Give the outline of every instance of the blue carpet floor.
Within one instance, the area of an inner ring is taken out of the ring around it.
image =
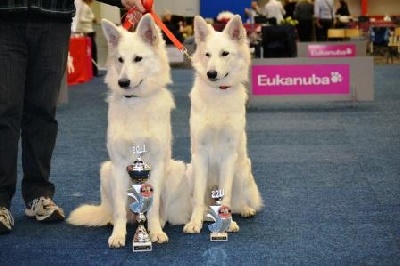
[[[10,234],[0,236],[0,265],[242,265],[400,265],[400,65],[376,65],[375,70],[375,101],[354,105],[347,103],[312,104],[308,106],[284,105],[248,110],[247,123],[249,153],[253,163],[253,171],[266,205],[258,215],[251,219],[236,218],[242,230],[236,234],[230,234],[228,242],[210,242],[205,227],[201,234],[189,235],[182,233],[182,226],[166,226],[166,231],[171,241],[165,244],[155,244],[151,253],[132,253],[131,240],[135,228],[128,227],[127,247],[117,250],[107,248],[107,241],[112,227],[88,228],[71,226],[65,223],[53,225],[41,225],[25,217],[19,188],[14,198],[11,210],[15,219],[15,230]],[[52,179],[57,188],[55,200],[68,213],[80,204],[87,202],[99,203],[99,164],[108,158],[106,148],[107,106],[105,102],[107,90],[102,78],[96,78],[87,83],[71,87],[69,91],[69,104],[60,107],[58,113],[60,131],[53,160]],[[173,74],[174,85],[170,87],[175,96],[177,108],[172,115],[174,138],[173,152],[176,159],[189,161],[189,102],[188,95],[193,77],[192,69],[174,69]]]

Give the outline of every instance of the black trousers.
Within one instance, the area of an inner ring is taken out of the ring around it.
[[[68,51],[70,32],[70,23],[50,21],[45,19],[41,20],[27,17],[18,19],[0,19],[0,157],[0,206],[9,208],[12,198],[16,191],[17,175],[18,147],[21,139],[21,153],[23,175],[21,187],[22,195],[26,203],[40,196],[47,196],[52,197],[55,191],[54,185],[49,181],[51,159],[56,140],[58,125],[55,115],[61,81],[66,68],[66,62]]]
[[[94,32],[90,32],[92,33],[87,33],[87,36],[89,36],[91,40],[91,56],[94,62],[96,62],[96,64],[95,65],[92,61],[92,68],[93,74],[94,76],[98,76],[98,69],[96,65],[98,60],[97,51],[96,37],[96,33]]]
[[[299,38],[301,42],[311,42],[313,38],[312,39],[313,29],[313,20],[311,19],[309,20],[299,20],[299,24],[297,26],[297,30]]]
[[[320,23],[322,27],[320,27],[316,26],[316,40],[319,41],[327,41],[327,33],[329,28],[332,28],[334,24],[332,19],[320,19]]]

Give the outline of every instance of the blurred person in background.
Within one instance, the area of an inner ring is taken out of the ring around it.
[[[296,4],[294,12],[294,18],[300,23],[296,25],[298,34],[300,41],[304,42],[308,42],[312,41],[313,31],[314,8],[313,4],[308,0],[299,0]]]
[[[342,0],[340,0],[339,3],[339,8],[337,9],[335,14],[337,18],[336,24],[336,28],[345,28],[347,23],[349,23],[351,19],[350,18],[351,15],[346,1]]]
[[[93,0],[81,0],[80,8],[77,11],[76,16],[76,20],[75,33],[81,33],[85,36],[89,37],[91,40],[91,56],[93,61],[92,66],[93,75],[98,77],[97,58],[97,47],[95,38],[96,34],[93,27],[93,24],[96,23],[96,19],[92,11],[91,6]]]
[[[251,1],[251,7],[249,8],[245,8],[246,23],[250,24],[254,24],[255,22],[255,21],[254,17],[262,15],[261,9],[260,9],[257,1]]]
[[[281,23],[283,20],[283,16],[285,15],[285,11],[281,2],[276,0],[269,0],[266,4],[264,10],[264,12],[267,18],[275,18],[276,22],[276,24],[281,24]]]
[[[283,6],[285,11],[285,13],[284,18],[289,17],[293,18],[295,6],[297,2],[293,0],[284,0]]]
[[[329,28],[333,28],[334,24],[334,1],[332,0],[315,0],[314,5],[314,12],[316,27],[316,40],[319,41],[326,41],[327,39],[327,33]]]

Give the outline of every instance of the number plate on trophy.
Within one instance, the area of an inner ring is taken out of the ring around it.
[[[152,251],[152,243],[150,242],[133,242],[133,252],[151,251]]]
[[[228,241],[228,234],[225,232],[218,232],[220,233],[216,232],[218,233],[210,233],[210,241]]]

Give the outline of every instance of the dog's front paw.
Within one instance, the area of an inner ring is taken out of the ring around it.
[[[247,206],[245,207],[241,210],[241,215],[242,217],[246,217],[246,218],[255,216],[256,212],[256,210],[251,208]]]
[[[236,222],[234,221],[232,221],[227,231],[227,232],[231,233],[233,232],[237,232],[241,229],[240,228]]]
[[[200,233],[200,231],[202,227],[202,223],[189,222],[189,223],[184,226],[183,231],[185,233]]]
[[[125,234],[114,234],[114,233],[109,237],[108,242],[109,249],[110,248],[121,248],[125,246]]]
[[[160,243],[164,243],[169,241],[168,237],[166,233],[162,231],[158,232],[154,232],[156,233],[150,232],[150,237],[152,242]]]

